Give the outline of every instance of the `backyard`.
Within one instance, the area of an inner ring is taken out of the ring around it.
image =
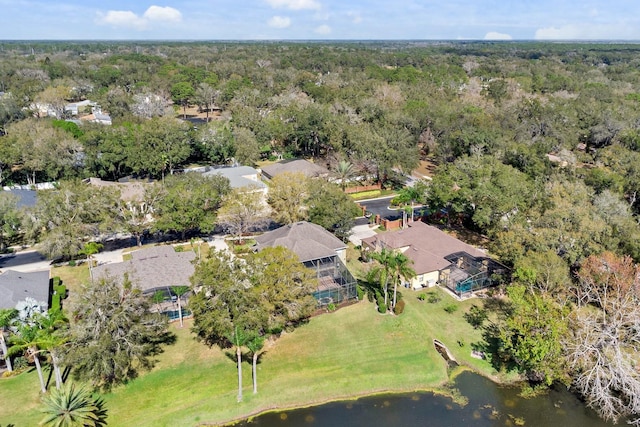
[[[190,320],[181,329],[174,323],[171,328],[178,336],[177,343],[158,356],[158,364],[152,371],[104,396],[108,407],[110,425],[160,426],[216,424],[275,408],[287,408],[387,391],[403,391],[438,388],[448,380],[446,364],[432,344],[433,338],[443,342],[458,361],[488,376],[497,375],[488,362],[471,357],[472,343],[480,340],[481,334],[465,321],[463,315],[478,300],[456,301],[442,290],[434,289],[438,302],[432,303],[418,299],[419,293],[405,291],[406,310],[401,316],[379,315],[372,303],[365,301],[341,309],[333,313],[315,317],[291,334],[284,334],[272,345],[268,345],[258,367],[258,395],[251,394],[251,371],[249,362],[243,365],[244,402],[236,403],[237,374],[233,355],[227,351],[207,347],[195,341],[189,331]],[[36,373],[31,371],[12,378],[0,379],[0,419],[18,426],[36,424],[41,418]],[[450,314],[443,308],[457,306]]]

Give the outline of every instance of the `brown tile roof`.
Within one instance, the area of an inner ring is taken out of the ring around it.
[[[262,175],[269,179],[286,172],[293,173],[299,172],[309,177],[327,176],[329,174],[329,170],[323,167],[303,159],[297,159],[293,160],[289,160],[283,161],[262,167]]]
[[[194,274],[195,268],[192,262],[195,258],[195,253],[191,251],[176,252],[172,246],[157,246],[132,252],[132,259],[121,263],[104,264],[94,268],[93,273],[96,278],[109,276],[121,281],[126,272],[133,284],[139,286],[143,291],[147,291],[166,286],[190,285],[190,277]]]
[[[442,269],[451,263],[444,258],[456,252],[465,252],[474,257],[486,258],[485,253],[445,233],[437,228],[421,222],[413,222],[405,229],[376,235],[362,240],[363,245],[367,245],[374,250],[385,248],[403,250],[405,255],[413,261],[412,267],[418,275]]]
[[[302,262],[328,257],[335,256],[337,250],[345,249],[346,245],[322,227],[316,224],[311,223],[304,221],[290,224],[256,237],[256,249],[260,250],[266,247],[284,246],[296,253]]]

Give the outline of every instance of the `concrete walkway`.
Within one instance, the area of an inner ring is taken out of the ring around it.
[[[225,239],[225,235],[215,235],[208,237],[207,242],[210,248],[219,251],[227,251],[233,255],[233,253],[230,249]]]

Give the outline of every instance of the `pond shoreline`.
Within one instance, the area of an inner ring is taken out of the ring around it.
[[[352,395],[339,396],[325,399],[319,399],[311,401],[282,406],[274,406],[255,410],[245,415],[224,421],[211,423],[203,422],[196,425],[199,427],[230,427],[245,421],[250,421],[256,417],[271,413],[286,412],[295,410],[315,407],[331,403],[354,401],[364,398],[387,395],[399,395],[411,393],[430,393],[436,396],[446,397],[451,399],[455,403],[459,405],[464,406],[466,402],[464,396],[456,395],[455,389],[446,387],[453,385],[457,376],[464,372],[471,372],[487,379],[499,386],[505,387],[517,385],[520,381],[515,382],[501,381],[494,376],[484,374],[469,366],[463,365],[459,365],[449,373],[448,380],[437,386],[433,386],[421,388],[391,389],[383,389],[365,392]]]

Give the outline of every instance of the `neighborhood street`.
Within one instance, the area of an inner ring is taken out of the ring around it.
[[[385,197],[358,201],[359,204],[366,207],[366,212],[371,212],[374,216],[379,214],[381,219],[395,220],[401,218],[402,212],[399,210],[390,206],[390,201],[395,196],[389,196]],[[423,206],[415,206],[414,211],[415,215],[419,215],[424,208]],[[362,222],[358,222],[359,225]]]

